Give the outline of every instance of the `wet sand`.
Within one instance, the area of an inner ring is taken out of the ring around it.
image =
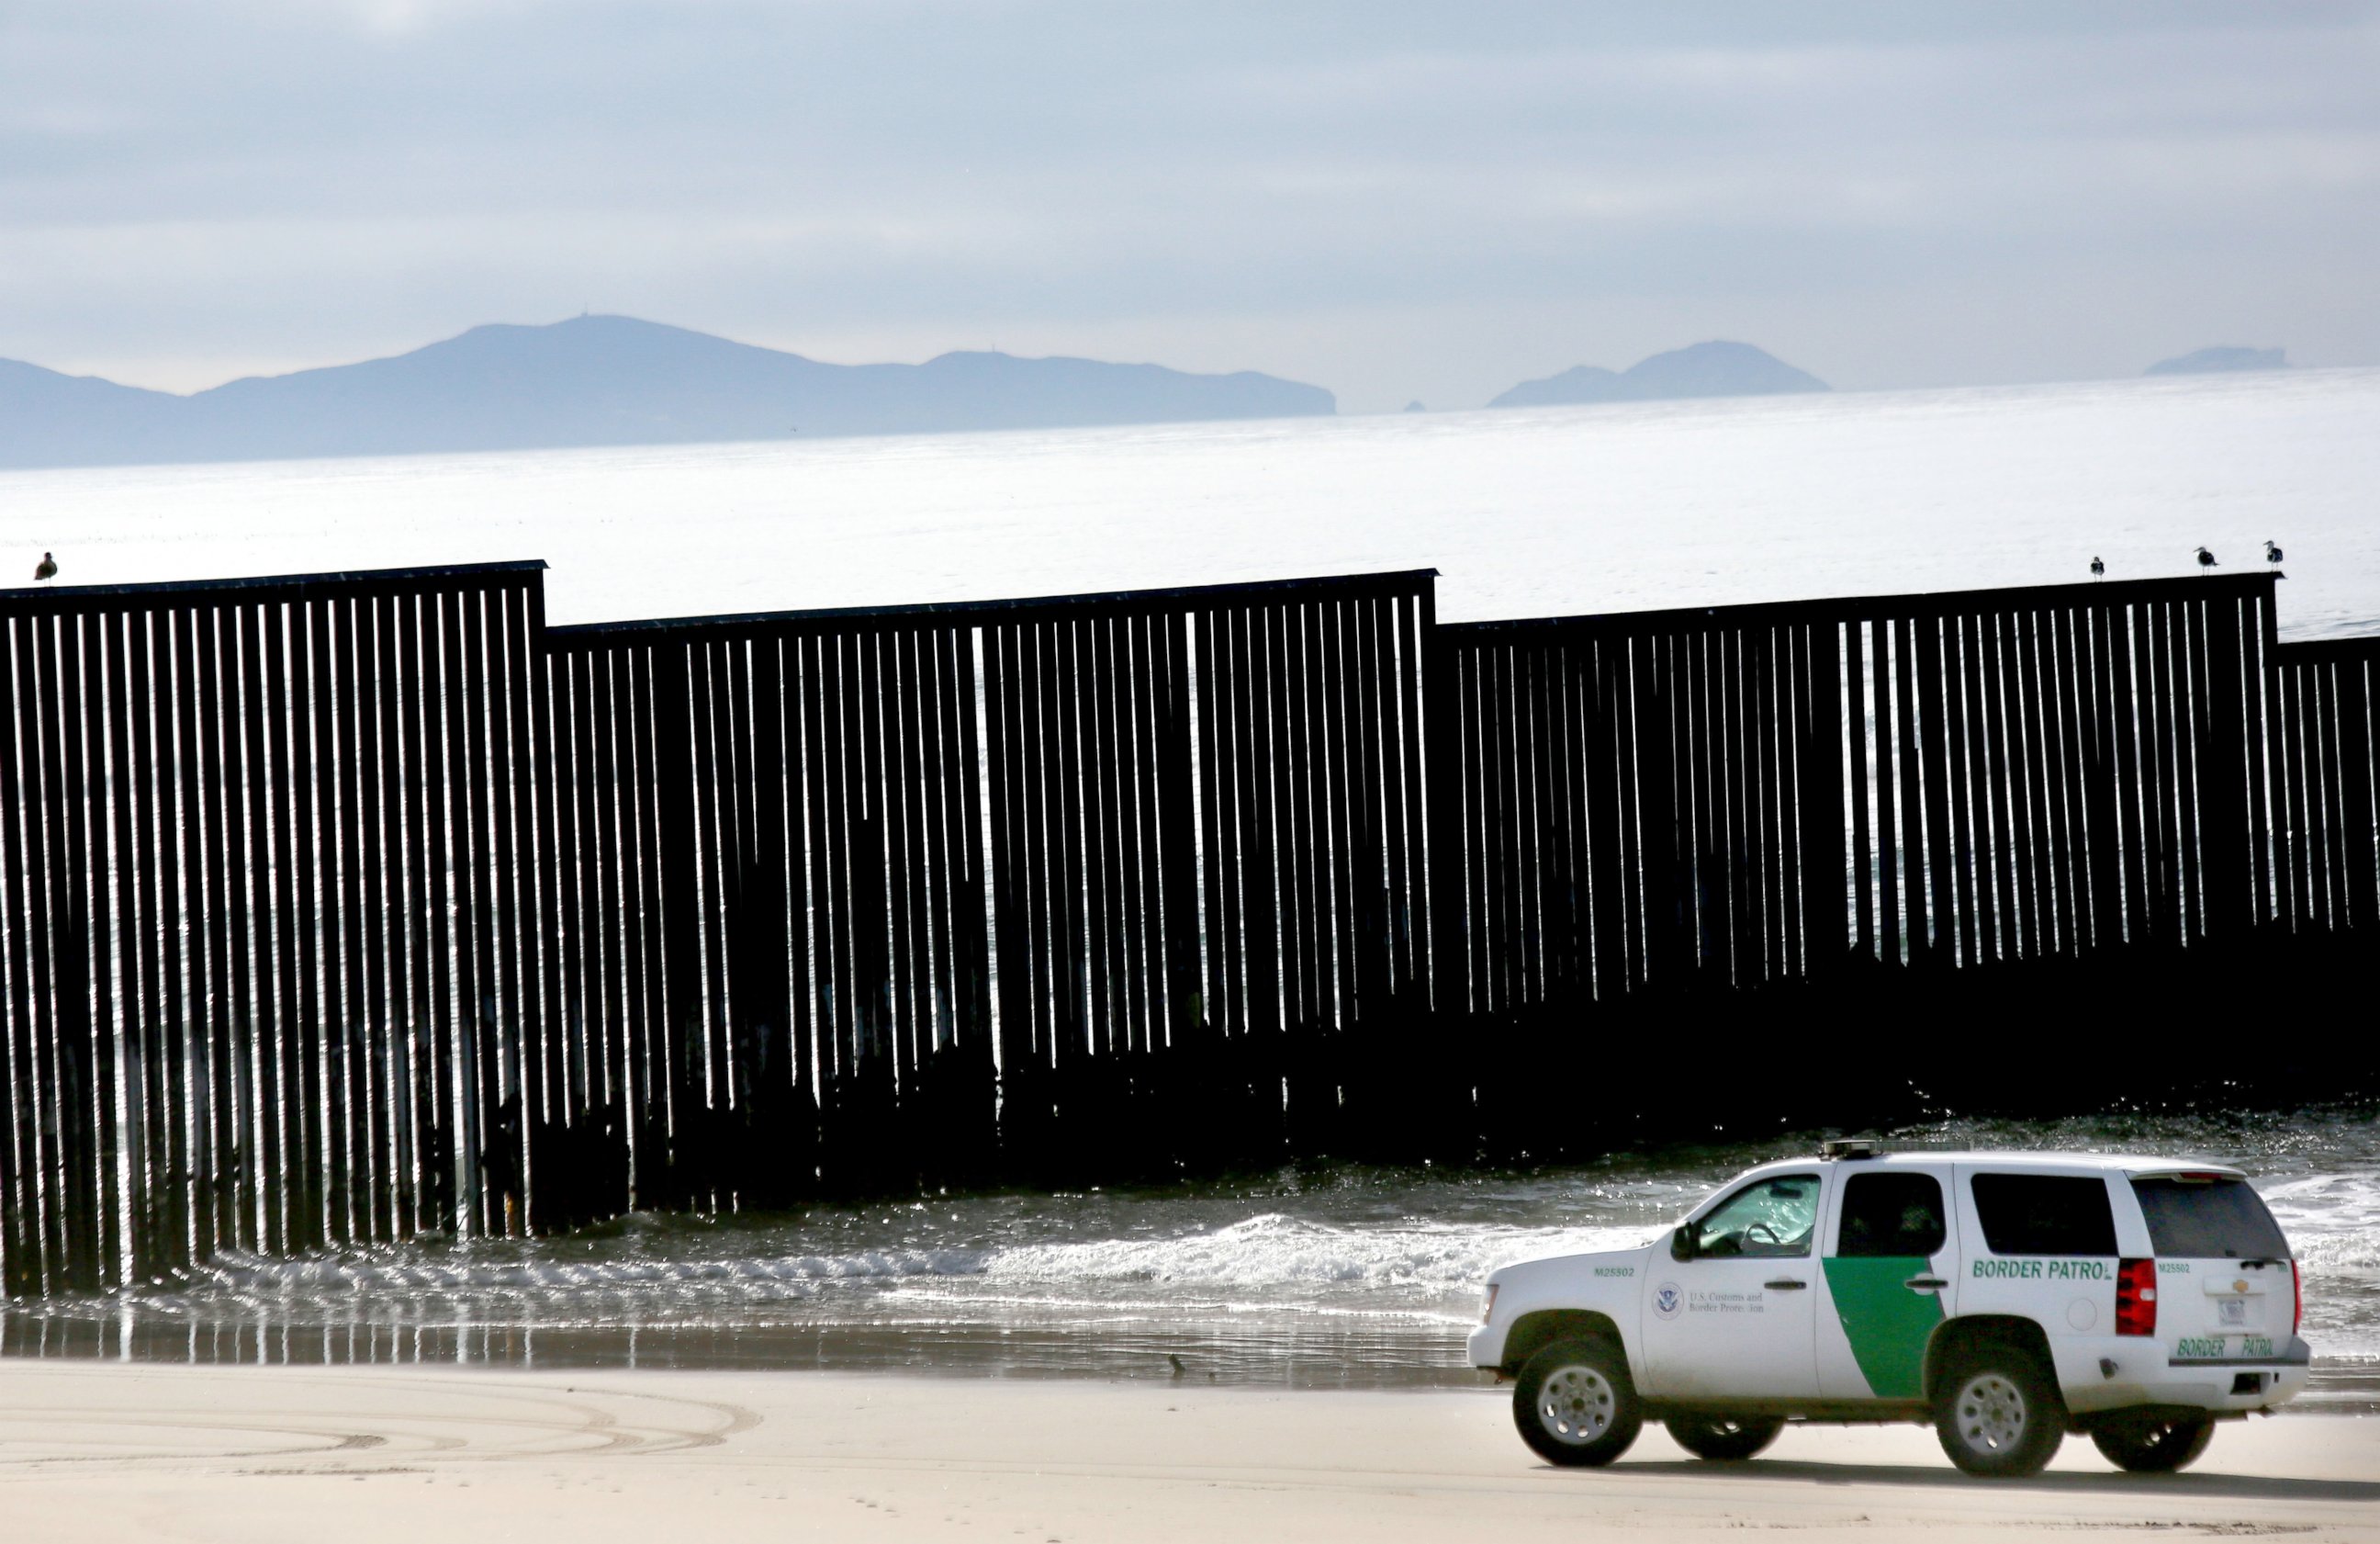
[[[2380,1417],[2296,1416],[2224,1427],[2199,1468],[2154,1479],[2119,1475],[2079,1440],[2036,1481],[1985,1485],[1953,1472],[1919,1429],[1791,1430],[1763,1460],[1733,1466],[1694,1463],[1652,1429],[1625,1460],[1607,1471],[1559,1471],[1538,1464],[1512,1436],[1501,1391],[1263,1392],[1166,1380],[1107,1383],[765,1372],[539,1372],[378,1368],[181,1368],[30,1361],[0,1363],[0,1534],[12,1540],[153,1538],[360,1544],[442,1538],[577,1540],[714,1538],[1122,1540],[1662,1537],[1738,1526],[1991,1540],[2067,1531],[2211,1536],[2251,1533],[2380,1540]]]

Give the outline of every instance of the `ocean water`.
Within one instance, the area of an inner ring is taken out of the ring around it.
[[[1440,614],[1452,620],[2078,580],[2095,553],[2118,577],[2186,574],[2202,541],[2230,569],[2259,567],[2265,537],[2289,549],[2279,614],[2285,638],[2380,632],[2380,369],[1787,399],[1106,430],[316,462],[0,473],[0,562],[55,550],[68,581],[96,583],[546,557],[554,622],[1067,592],[1423,566],[1441,569]],[[1499,1260],[1638,1241],[1658,1233],[1714,1185],[1789,1145],[1621,1155],[1591,1167],[1516,1175],[1321,1168],[1159,1191],[943,1198],[760,1219],[631,1218],[570,1237],[526,1243],[436,1241],[285,1261],[229,1258],[188,1276],[98,1298],[0,1310],[0,1352],[277,1360],[415,1359],[867,1367],[1108,1377],[1185,1377],[1300,1385],[1474,1381],[1460,1355],[1483,1277]],[[1983,1144],[2211,1153],[2248,1164],[2303,1258],[2323,1388],[2338,1393],[2380,1382],[2380,1112],[2364,1110],[2220,1120],[2125,1118],[1926,1132]]]
[[[2060,385],[1100,430],[328,461],[0,473],[0,559],[29,575],[42,550],[55,550],[67,581],[96,583],[544,557],[554,622],[1072,592],[1411,567],[1441,569],[1440,615],[1457,620],[2081,580],[2095,553],[2119,578],[2193,573],[2192,547],[2208,544],[2227,569],[2260,567],[2266,537],[2288,550],[2280,621],[2290,638],[2380,629],[2380,370],[2323,370]]]
[[[1742,1167],[1812,1149],[1814,1138],[1791,1135],[1766,1143],[1624,1154],[1562,1171],[1487,1173],[1328,1166],[1160,1189],[929,1198],[757,1218],[633,1217],[562,1238],[524,1241],[438,1240],[278,1260],[240,1257],[105,1296],[0,1310],[0,1351],[211,1360],[433,1360],[564,1365],[813,1367],[1028,1376],[1172,1378],[1172,1356],[1200,1380],[1293,1386],[1465,1385],[1479,1380],[1461,1358],[1486,1274],[1502,1261],[1646,1243]],[[1998,1148],[2142,1151],[2219,1158],[2249,1168],[2304,1265],[2307,1336],[2318,1352],[2316,1402],[2368,1404],[2380,1383],[2380,1108],[2228,1117],[2107,1116],[2052,1123],[1949,1122],[1903,1133],[1904,1139]]]

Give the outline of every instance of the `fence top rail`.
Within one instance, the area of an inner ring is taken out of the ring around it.
[[[578,624],[548,627],[550,647],[559,650],[598,648],[622,642],[662,641],[678,638],[751,635],[787,630],[857,630],[987,623],[994,624],[1057,620],[1091,614],[1196,610],[1241,605],[1416,592],[1438,577],[1438,569],[1426,569],[1042,597],[816,609]]]
[[[544,571],[548,565],[542,559],[431,566],[107,585],[0,588],[0,614],[58,614],[161,605],[205,604],[220,599],[295,601],[418,589],[476,588]]]
[[[1439,630],[1451,644],[1477,647],[1518,632],[1642,635],[1659,632],[1689,632],[1747,626],[1935,617],[1996,611],[2025,611],[2219,599],[2271,599],[2279,574],[2265,572],[1945,591],[1886,596],[1866,596],[1446,624]]]

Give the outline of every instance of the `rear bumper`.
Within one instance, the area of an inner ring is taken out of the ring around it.
[[[1466,1353],[1470,1365],[1477,1368],[1493,1370],[1500,1367],[1503,1356],[1507,1326],[1493,1323],[1471,1331],[1466,1340]]]
[[[2164,1342],[2133,1337],[2064,1337],[2053,1342],[2053,1353],[2062,1394],[2069,1410],[2078,1415],[2144,1404],[2178,1406],[2224,1414],[2275,1408],[2302,1393],[2308,1375],[2311,1350],[2303,1340],[2291,1335],[2272,1357],[2176,1360]]]

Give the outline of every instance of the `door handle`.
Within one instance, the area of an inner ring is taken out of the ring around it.
[[[1902,1284],[1912,1292],[1928,1293],[1945,1289],[1949,1283],[1945,1280],[1937,1277],[1920,1275],[1909,1279]]]
[[[1764,1283],[1766,1289],[1781,1291],[1788,1290],[1804,1290],[1807,1284],[1804,1281],[1797,1279],[1779,1279]]]

